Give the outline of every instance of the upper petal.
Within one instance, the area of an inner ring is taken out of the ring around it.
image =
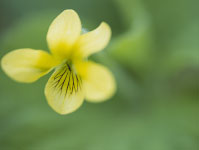
[[[85,91],[86,100],[89,101],[94,102],[98,102],[103,101],[108,99],[114,94],[116,89],[116,85],[115,80],[111,72],[105,67],[99,64],[93,63],[95,62],[87,61],[89,62],[84,62],[83,64],[78,66],[77,68],[82,77],[84,87]]]
[[[54,66],[54,62],[51,55],[50,55],[46,52],[41,50],[25,49],[18,49],[7,54],[2,58],[1,63],[2,68],[8,76],[17,81],[21,82],[25,82],[27,83],[36,81],[39,78],[44,75]]]
[[[84,98],[84,93],[83,91],[81,78],[76,74],[68,64],[64,64],[59,66],[50,78],[45,88],[45,93],[48,103],[57,113],[62,114],[67,114],[72,112],[79,108],[83,102]]]
[[[104,22],[102,22],[99,26],[99,27],[94,30],[87,33],[81,35],[78,40],[76,44],[75,48],[77,51],[78,55],[80,55],[84,57],[88,57],[88,56],[101,50],[105,48],[109,41],[111,36],[111,30],[109,26],[109,25]]]
[[[50,26],[47,35],[47,40],[50,50],[51,48],[52,53],[61,57],[65,57],[65,56],[69,55],[70,51],[71,48],[76,41],[79,36],[81,32],[81,23],[78,14],[73,10],[64,10],[60,15],[56,17]]]

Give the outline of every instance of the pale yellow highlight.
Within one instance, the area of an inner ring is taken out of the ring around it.
[[[99,26],[99,27],[94,30],[87,33],[81,35],[78,40],[75,46],[75,53],[77,53],[76,55],[80,56],[81,57],[86,57],[90,56],[90,55],[100,51],[104,49],[107,45],[110,39],[111,35],[111,30],[108,24],[104,22],[102,22]]]
[[[84,94],[82,86],[82,84],[77,91],[77,84],[81,84],[82,83],[78,83],[73,72],[68,70],[68,68],[66,72],[64,68],[63,70],[62,64],[61,66],[59,66],[50,78],[45,88],[45,95],[47,99],[48,104],[58,113],[61,114],[68,114],[73,112],[81,106],[84,100]],[[72,93],[72,91],[73,81],[74,83],[74,88]],[[56,84],[59,79],[59,81],[57,85]],[[57,74],[60,75],[60,76],[57,76]],[[61,74],[62,75],[64,76],[61,77]],[[56,80],[55,78],[56,76]]]
[[[116,84],[113,76],[111,72],[105,67],[99,64],[89,61],[84,63],[84,69],[83,69],[79,71],[83,71],[84,77],[82,77],[85,91],[85,97],[87,101],[92,102],[99,102],[107,100],[111,97],[112,97],[115,92],[116,88]]]
[[[50,26],[47,35],[47,41],[50,49],[53,54],[61,59],[63,59],[69,57],[71,50],[72,47],[78,38],[81,32],[81,23],[78,15],[75,11],[71,10],[65,10],[57,17],[54,20]]]
[[[52,56],[48,54],[48,53],[41,50],[25,49],[18,49],[7,54],[2,58],[1,63],[2,68],[6,74],[14,80],[21,82],[30,83],[35,81],[41,77],[42,76],[48,73],[53,66],[54,68],[55,63],[53,60]]]

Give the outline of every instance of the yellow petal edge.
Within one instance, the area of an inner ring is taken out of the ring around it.
[[[48,81],[45,88],[45,95],[47,99],[48,104],[58,113],[61,114],[68,114],[73,112],[81,106],[83,102],[84,98],[84,94],[82,84],[80,77],[75,74],[67,65],[59,65],[53,74]]]
[[[81,31],[81,22],[79,17],[77,13],[73,10],[69,10],[71,9],[63,11],[59,16],[56,17],[50,26],[47,35],[47,40],[49,47],[51,51],[54,55],[59,57],[64,58],[68,57],[69,54],[70,56],[71,49],[74,44],[80,35]]]
[[[96,63],[89,61],[84,63],[84,68],[86,68],[78,71],[81,71],[83,74],[83,83],[85,91],[85,97],[87,101],[92,102],[101,102],[107,100],[111,97],[112,97],[116,90],[116,83],[114,78],[111,72],[106,67]]]
[[[107,45],[110,39],[111,35],[111,29],[107,23],[103,22],[96,28],[96,29],[87,33],[81,35],[78,40],[76,44],[75,49],[76,49],[78,54],[81,55],[83,56],[81,57],[86,57],[90,56],[90,55],[100,51],[104,49]]]
[[[50,55],[46,52],[41,50],[25,49],[19,49],[8,53],[2,58],[1,63],[2,68],[7,75],[14,80],[19,82],[30,83],[35,81],[45,74],[47,74],[54,65],[53,59],[51,55]]]

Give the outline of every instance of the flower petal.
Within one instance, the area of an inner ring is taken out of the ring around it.
[[[83,83],[85,90],[86,100],[92,102],[97,102],[104,101],[110,98],[115,92],[116,88],[116,84],[114,78],[112,74],[107,68],[103,66],[90,61],[86,62],[84,62],[84,69],[80,69],[83,67],[78,66],[78,71],[80,71],[81,76],[82,74]]]
[[[51,48],[52,53],[61,57],[65,57],[70,54],[70,50],[74,43],[75,43],[81,32],[81,23],[78,14],[73,10],[65,10],[57,17],[55,19],[50,26],[47,35],[47,40],[50,50]]]
[[[15,80],[19,82],[23,82],[28,83],[33,82],[40,78],[42,76],[49,72],[52,67],[54,66],[54,62],[51,55],[50,55],[46,52],[41,50],[25,49],[19,49],[6,54],[2,59],[1,64],[3,69],[8,76]]]
[[[45,88],[45,93],[48,103],[57,113],[62,114],[67,114],[72,112],[79,108],[83,102],[84,98],[84,93],[82,87],[82,83],[81,79],[72,69],[68,64],[64,64],[59,66],[50,78]]]
[[[88,56],[101,50],[105,48],[109,41],[111,36],[111,30],[109,26],[109,25],[104,22],[102,22],[99,27],[92,31],[81,35],[76,44],[76,46],[75,48],[77,49],[78,55],[80,55],[84,57],[88,57]]]

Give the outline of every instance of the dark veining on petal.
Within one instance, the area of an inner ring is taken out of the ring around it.
[[[62,93],[62,91],[63,87],[67,78],[67,77],[70,72],[66,72],[68,73],[66,74],[64,80],[61,84],[61,89],[60,89]]]
[[[53,78],[52,82],[54,90],[57,90],[60,94],[60,95],[64,94],[65,98],[67,95],[69,96],[76,93],[80,90],[81,90],[81,86],[82,82],[80,76],[75,73],[72,68],[70,64],[66,62],[62,67],[58,69],[57,73]]]
[[[67,94],[70,83],[71,76],[71,72],[70,74],[67,87],[65,92],[65,96]]]
[[[64,73],[59,76],[56,76],[58,77],[53,79],[59,79],[56,81],[55,88],[59,85],[59,84],[62,78],[66,72],[68,70],[66,70],[63,72]]]

